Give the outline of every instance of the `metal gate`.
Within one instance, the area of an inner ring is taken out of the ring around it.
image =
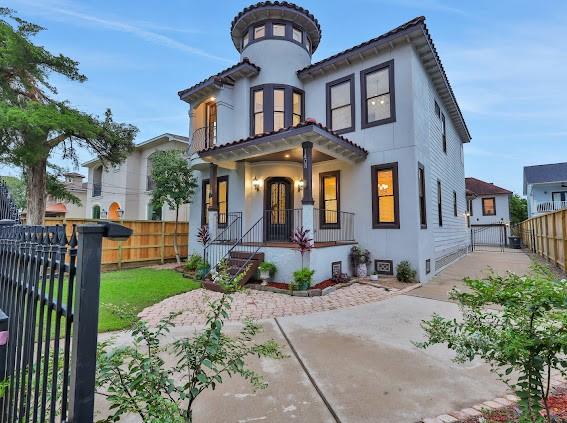
[[[477,251],[481,250],[490,251],[496,251],[503,252],[507,242],[507,228],[505,224],[488,224],[484,225],[471,225],[471,247],[472,251]]]
[[[28,226],[5,218],[14,216],[12,207],[4,207],[10,200],[6,192],[0,188],[0,257],[0,381],[4,381],[5,389],[0,401],[0,423],[25,422],[41,422],[88,423],[93,421],[95,384],[96,355],[102,238],[127,239],[131,233],[130,229],[111,223],[79,225],[68,229],[64,225],[48,226]]]

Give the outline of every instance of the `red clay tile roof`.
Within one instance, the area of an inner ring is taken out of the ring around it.
[[[512,192],[506,189],[497,186],[492,183],[490,183],[471,177],[465,178],[466,186],[466,190],[476,195],[497,195],[501,194],[506,195],[512,194]]]
[[[254,68],[260,73],[261,68],[255,64],[251,63],[247,57],[245,57],[241,61],[234,65],[221,71],[216,74],[211,76],[200,82],[186,89],[182,90],[178,92],[179,97],[181,98],[189,92],[194,91],[205,86],[214,82],[217,78],[221,78],[227,76],[232,72],[237,70],[242,67],[246,66],[250,66]]]
[[[321,124],[313,120],[307,120],[296,125],[283,128],[278,130],[260,134],[222,144],[212,146],[199,152],[200,153],[205,153],[248,142],[257,139],[282,133],[296,129],[312,126],[318,127],[333,136],[359,150],[364,154],[368,154],[367,150],[350,140],[338,134]]]
[[[55,204],[47,205],[46,208],[45,212],[48,213],[66,213],[67,211],[66,207],[64,204],[60,203],[53,203]]]

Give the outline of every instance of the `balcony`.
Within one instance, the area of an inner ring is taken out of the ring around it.
[[[193,133],[191,139],[191,144],[189,148],[189,154],[191,155],[197,153],[213,146],[216,144],[217,129],[216,125],[212,126],[207,126],[200,128],[196,129]]]
[[[536,213],[540,214],[541,213],[547,213],[565,209],[567,209],[567,201],[549,201],[545,202],[542,202],[536,203]]]

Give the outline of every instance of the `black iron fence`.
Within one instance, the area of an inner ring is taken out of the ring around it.
[[[507,228],[505,224],[488,224],[484,225],[471,225],[471,247],[472,251],[479,250],[485,248],[493,250],[496,249],[500,251],[504,251],[504,249],[507,245]]]
[[[0,221],[5,219],[19,222],[20,218],[18,209],[10,194],[8,189],[3,180],[0,180]]]
[[[97,333],[99,300],[101,251],[102,238],[127,239],[132,230],[113,223],[79,225],[67,233],[65,226],[39,226],[17,225],[4,221],[0,227],[0,311],[7,316],[6,328],[0,332],[0,380],[7,381],[7,388],[0,402],[0,423],[25,422],[49,422],[80,423],[93,421]]]

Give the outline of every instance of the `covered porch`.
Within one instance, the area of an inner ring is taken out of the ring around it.
[[[276,243],[280,247],[293,245],[290,240],[294,230],[300,227],[308,230],[316,248],[355,242],[355,214],[341,207],[339,193],[339,171],[325,172],[327,168],[338,169],[338,162],[343,166],[351,166],[365,159],[368,152],[349,140],[336,134],[314,122],[306,122],[296,126],[201,150],[193,160],[193,166],[209,172],[209,185],[207,219],[210,231],[220,241],[235,241],[234,237],[242,236],[252,228],[255,236],[247,242],[269,246]],[[242,169],[238,183],[244,184],[243,201],[239,204],[230,204],[230,213],[223,198],[224,192],[219,193],[219,171],[238,169]]]

